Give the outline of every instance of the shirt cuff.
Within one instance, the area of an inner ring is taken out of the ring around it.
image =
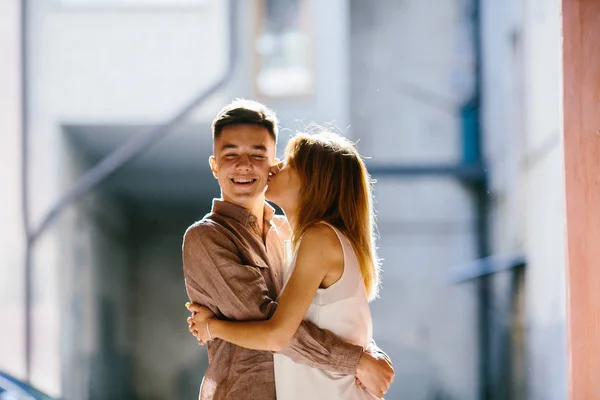
[[[361,356],[364,349],[360,346],[353,346],[340,353],[339,358],[336,363],[339,369],[343,370],[342,373],[349,375],[356,376],[357,367]]]

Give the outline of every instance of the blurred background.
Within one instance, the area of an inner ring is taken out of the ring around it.
[[[50,395],[68,400],[107,399],[196,399],[208,358],[187,330],[181,247],[184,229],[209,211],[212,198],[220,194],[206,162],[212,151],[210,121],[221,107],[237,97],[257,99],[276,110],[282,122],[278,155],[292,133],[308,123],[331,124],[357,142],[375,180],[380,254],[385,260],[381,298],[372,303],[375,339],[394,361],[396,379],[386,398],[408,400],[566,399],[567,389],[563,205],[561,24],[558,0],[29,0],[1,0],[0,5],[0,175],[0,372],[0,400],[26,390],[25,381]]]

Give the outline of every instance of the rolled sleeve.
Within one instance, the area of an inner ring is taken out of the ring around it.
[[[328,330],[324,330],[307,321],[303,321],[291,341],[279,353],[288,357],[297,363],[306,364],[310,366],[348,375],[356,375],[356,369],[361,355],[363,351],[362,347],[346,342]]]
[[[182,249],[183,265],[186,287],[190,301],[207,306],[218,315],[228,319],[241,321],[248,320],[261,320],[268,319],[273,313],[277,305],[271,298],[264,278],[258,266],[243,265],[236,251],[235,245],[228,237],[218,230],[204,225],[198,225],[188,230],[185,235]]]
[[[270,319],[278,305],[270,295],[261,267],[243,264],[235,244],[227,235],[217,228],[206,223],[190,227],[184,237],[182,252],[186,288],[190,301],[209,307],[218,317],[238,321],[263,320]],[[360,356],[363,350],[361,346],[357,346],[346,342],[328,330],[322,330],[310,322],[303,321],[291,341],[280,353],[290,358],[295,362],[335,372],[351,375],[355,375]]]

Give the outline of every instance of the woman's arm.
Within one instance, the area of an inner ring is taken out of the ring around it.
[[[218,338],[242,347],[259,350],[279,351],[290,341],[304,317],[322,281],[329,271],[343,268],[343,251],[340,243],[334,231],[326,225],[317,225],[308,229],[302,239],[298,252],[295,268],[282,294],[277,308],[271,319],[264,321],[234,322],[211,319],[207,324],[212,338]],[[202,340],[206,342],[209,338],[206,328],[208,314],[200,312],[195,314],[193,319]]]

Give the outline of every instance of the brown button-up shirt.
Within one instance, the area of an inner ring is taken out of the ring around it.
[[[283,285],[282,269],[284,262],[284,249],[283,230],[290,230],[284,217],[275,216],[272,207],[265,203],[264,232],[259,231],[256,217],[249,210],[231,203],[215,199],[211,213],[188,228],[184,236],[183,249],[183,265],[186,287],[190,301],[209,307],[219,318],[240,321],[269,319],[277,307],[277,299]],[[200,390],[200,400],[267,400],[276,398],[274,381],[273,358],[271,352],[246,349],[218,339],[208,343],[209,365]],[[363,348],[345,342],[333,334],[305,321],[300,326],[292,340],[281,352],[296,362],[336,372],[354,375]]]

